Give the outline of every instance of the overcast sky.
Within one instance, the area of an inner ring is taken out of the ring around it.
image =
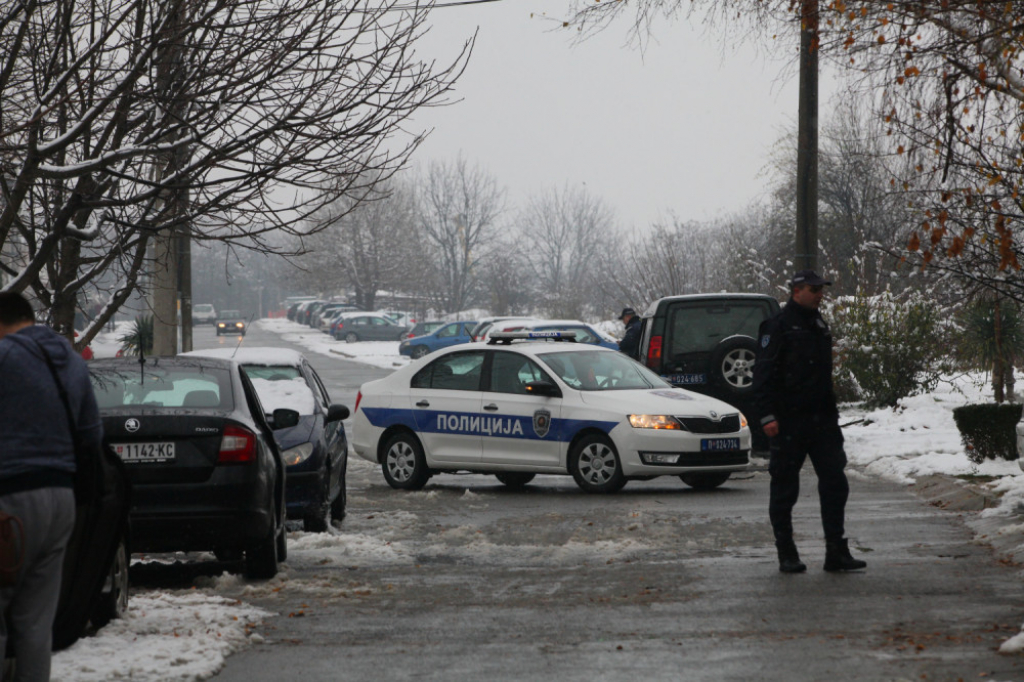
[[[570,33],[538,15],[560,18],[568,16],[568,0],[506,0],[499,2],[435,9],[431,31],[419,48],[421,56],[451,61],[462,41],[479,28],[478,42],[467,70],[456,86],[458,104],[417,114],[416,124],[435,129],[414,158],[414,163],[453,157],[460,152],[495,176],[509,191],[510,204],[517,205],[547,187],[581,183],[615,210],[620,225],[645,227],[672,211],[683,220],[702,220],[739,210],[764,195],[764,172],[771,148],[789,124],[795,126],[797,106],[797,70],[749,45],[734,45],[728,55],[722,50],[723,34],[683,20],[657,22],[654,38],[643,52],[627,45],[630,14],[583,43],[574,44]],[[797,35],[787,37],[794,64]],[[823,99],[829,85],[822,81]]]

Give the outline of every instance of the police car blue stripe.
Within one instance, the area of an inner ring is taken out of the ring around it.
[[[582,429],[589,427],[596,428],[607,434],[619,423],[614,421],[565,419],[552,418],[549,430],[542,436],[536,432],[532,415],[514,415],[504,416],[476,413],[363,407],[364,413],[372,425],[381,429],[400,424],[420,433],[439,433],[567,442]]]

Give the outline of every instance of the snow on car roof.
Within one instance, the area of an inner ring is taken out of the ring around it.
[[[232,359],[244,365],[273,366],[277,365],[288,366],[300,366],[303,358],[301,353],[292,349],[269,347],[241,347],[237,348],[224,348],[194,351],[178,354],[182,356],[199,356]]]

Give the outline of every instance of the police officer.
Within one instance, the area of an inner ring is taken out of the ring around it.
[[[619,351],[638,361],[639,354],[641,323],[634,309],[630,307],[626,307],[622,311],[619,318],[625,326],[625,333],[619,344]]]
[[[797,573],[805,571],[793,539],[792,510],[799,496],[800,471],[808,455],[817,475],[822,521],[826,543],[825,571],[844,571],[866,568],[866,563],[851,556],[844,534],[844,515],[849,489],[844,470],[846,459],[832,379],[832,336],[818,309],[823,297],[823,287],[832,284],[811,270],[796,272],[790,281],[791,297],[780,313],[762,323],[753,382],[756,408],[764,431],[770,440],[770,495],[769,514],[774,532],[781,573]]]

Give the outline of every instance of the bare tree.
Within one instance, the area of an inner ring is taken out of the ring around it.
[[[410,276],[410,263],[422,257],[422,252],[413,236],[417,227],[414,209],[414,196],[411,189],[394,178],[378,185],[374,193],[360,201],[344,197],[320,212],[335,216],[334,221],[325,229],[305,238],[302,249],[305,253],[295,261],[306,273],[298,279],[316,291],[353,292],[356,304],[366,310],[375,310],[377,292],[383,289],[401,290],[413,285]],[[324,216],[317,214],[316,221],[325,221]]]
[[[420,61],[413,50],[433,2],[386,0],[368,5],[329,0],[286,0],[276,3],[240,3],[229,0],[99,0],[92,2],[24,0],[0,8],[0,264],[6,290],[31,290],[66,331],[76,302],[106,274],[113,273],[106,307],[78,342],[85,345],[135,288],[146,285],[139,274],[158,265],[146,251],[154,237],[175,234],[187,239],[229,241],[244,248],[270,250],[268,235],[280,230],[293,234],[317,232],[335,218],[317,210],[343,196],[358,200],[401,167],[422,138],[403,133],[407,118],[421,106],[441,103],[468,58],[471,41],[447,68]]]
[[[552,188],[530,199],[519,220],[529,264],[537,281],[541,307],[552,317],[579,318],[593,300],[593,292],[600,279],[600,272],[597,266],[597,255],[603,251],[612,237],[614,220],[613,212],[599,199],[593,196],[582,186],[567,186],[560,189]]]
[[[418,187],[417,215],[423,236],[435,259],[435,285],[441,305],[446,311],[453,312],[466,308],[477,295],[481,260],[485,259],[496,230],[496,220],[503,209],[504,192],[495,179],[477,166],[470,166],[460,154],[453,162],[431,162]]]

